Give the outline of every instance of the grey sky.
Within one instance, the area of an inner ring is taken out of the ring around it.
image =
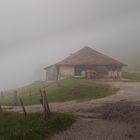
[[[12,88],[24,85],[29,83],[37,79],[43,78],[43,67],[56,62],[68,55],[72,52],[79,49],[84,46],[87,45],[112,56],[125,62],[137,63],[133,56],[138,57],[140,50],[140,38],[139,40],[140,32],[140,0],[1,0],[0,3],[0,63],[1,67],[0,74],[0,89]]]

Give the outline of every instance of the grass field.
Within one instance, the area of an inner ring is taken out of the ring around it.
[[[123,72],[123,78],[128,79],[132,81],[140,81],[140,72],[138,73],[127,72]]]
[[[19,103],[18,99],[21,98],[22,98],[25,105],[29,105],[36,104],[40,103],[40,94],[39,90],[41,89],[45,89],[47,92],[47,94],[49,102],[61,102],[75,100],[94,99],[104,97],[114,93],[113,89],[110,85],[102,83],[96,82],[89,80],[83,79],[69,78],[71,79],[60,80],[62,81],[52,83],[48,83],[44,82],[40,83],[35,83],[31,85],[18,89],[17,88],[18,93],[17,95],[12,91],[4,92],[0,97],[0,103],[6,105],[10,105],[15,104],[19,105]]]
[[[31,113],[26,116],[22,115],[24,114],[15,113],[11,113],[3,112],[4,113],[0,113],[0,140],[44,140],[44,139],[49,137],[55,133],[60,132],[58,131],[64,130],[73,123],[74,123],[75,119],[72,115],[65,114],[59,113],[51,113],[49,118],[48,121],[44,121],[43,116],[41,113]]]

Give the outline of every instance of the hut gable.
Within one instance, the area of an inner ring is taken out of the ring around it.
[[[89,47],[85,47],[83,48],[70,56],[58,63],[56,64],[59,65],[111,65],[120,66],[124,66],[126,65],[114,59],[99,52],[98,52],[95,50]]]

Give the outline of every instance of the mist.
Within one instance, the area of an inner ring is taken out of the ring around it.
[[[26,85],[35,81],[36,80],[45,80],[45,72],[43,68],[59,61],[74,52],[85,46],[88,46],[128,64],[131,70],[140,71],[139,57],[140,49],[140,1],[136,0],[99,0],[26,0],[22,1],[16,0],[4,0],[0,2],[0,63],[1,67],[0,74],[0,90],[10,89]]]

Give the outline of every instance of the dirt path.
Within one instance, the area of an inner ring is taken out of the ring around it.
[[[140,140],[140,83],[131,83],[117,82],[113,82],[114,86],[119,87],[120,91],[116,94],[112,96],[100,99],[83,102],[78,102],[74,101],[62,103],[54,103],[50,104],[51,108],[52,111],[65,112],[70,112],[78,116],[79,117],[78,121],[74,124],[67,130],[53,137],[52,140]],[[30,106],[26,107],[29,112],[32,112],[41,111],[42,109],[40,105],[36,105],[34,106]],[[11,111],[21,111],[21,110],[18,106]]]
[[[140,140],[140,83],[115,83],[114,82],[115,86],[120,87],[120,91],[115,95],[101,99],[94,100],[87,102],[83,103],[79,103],[71,102],[70,106],[67,102],[66,106],[67,110],[72,111],[77,115],[79,116],[79,118],[78,122],[74,124],[71,128],[53,137],[53,140]],[[63,106],[63,108],[61,107],[62,110],[65,110]]]
[[[134,83],[117,82],[113,82],[115,83],[110,83],[112,84],[118,88],[120,88],[120,89],[117,94],[107,97],[99,99],[93,100],[82,102],[72,101],[61,103],[50,103],[50,106],[52,111],[65,112],[71,112],[73,113],[77,112],[82,109],[92,108],[100,106],[106,103],[109,103],[121,101],[134,101],[132,102],[140,101],[140,83]],[[26,108],[28,112],[35,112],[42,111],[42,106],[40,105],[30,105],[32,106],[27,106]],[[13,111],[22,112],[22,111],[21,107],[14,107],[14,108],[9,110]]]

